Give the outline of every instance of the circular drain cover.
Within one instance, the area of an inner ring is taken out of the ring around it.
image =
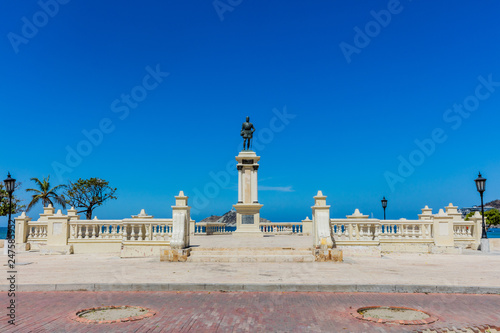
[[[359,309],[353,313],[353,316],[359,319],[380,323],[394,323],[408,325],[428,324],[436,321],[437,318],[425,312],[415,309],[403,307],[371,306],[373,307],[364,307]]]
[[[156,313],[146,307],[130,306],[108,306],[104,307],[101,307],[85,309],[79,311],[75,314],[71,316],[73,320],[84,323],[94,323],[98,324],[107,323],[113,323],[133,321],[139,320],[153,316]]]

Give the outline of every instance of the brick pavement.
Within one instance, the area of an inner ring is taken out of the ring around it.
[[[500,326],[500,295],[424,294],[381,294],[373,293],[275,292],[21,292],[16,295],[18,325],[14,328],[8,325],[5,306],[8,300],[6,293],[0,293],[0,332],[187,332],[406,332],[430,330],[446,332],[445,328],[457,328],[478,327],[485,324]],[[438,321],[430,325],[406,326],[390,324],[377,324],[356,319],[351,314],[356,308],[374,305],[410,307],[428,312],[438,317]],[[77,310],[104,305],[131,305],[148,307],[157,313],[154,317],[134,322],[96,325],[79,323],[69,318]]]

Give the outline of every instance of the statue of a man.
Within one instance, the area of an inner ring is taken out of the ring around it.
[[[247,115],[246,120],[247,121],[242,124],[241,136],[244,138],[243,150],[249,150],[251,141],[253,136],[253,132],[255,131],[253,124],[249,122],[249,118]]]

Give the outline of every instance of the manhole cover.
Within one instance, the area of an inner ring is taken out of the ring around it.
[[[359,319],[380,323],[394,323],[408,325],[413,325],[428,324],[436,321],[437,317],[431,315],[425,312],[415,309],[403,307],[371,306],[373,307],[364,307],[357,310],[356,312],[352,313],[353,316]]]
[[[107,306],[105,307],[101,307],[85,309],[79,311],[72,315],[73,320],[84,323],[94,323],[98,324],[107,323],[113,323],[135,321],[154,316],[155,312],[148,308],[135,306]]]

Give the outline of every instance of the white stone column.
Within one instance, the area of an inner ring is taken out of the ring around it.
[[[22,212],[20,216],[15,218],[15,239],[16,247],[21,246],[19,245],[24,244],[28,241],[27,240],[29,229],[28,222],[31,221],[31,218],[27,216],[25,212]]]
[[[188,197],[184,195],[183,191],[180,191],[178,196],[175,197],[176,201],[176,205],[172,206],[173,216],[173,227],[172,238],[170,243],[171,247],[177,249],[181,249],[189,247],[190,243],[189,224],[191,220],[190,215],[190,208],[188,205]]]
[[[313,247],[320,247],[324,243],[329,248],[333,248],[333,241],[331,238],[330,211],[330,206],[326,204],[326,195],[325,197],[320,190],[314,198],[315,200],[315,204],[312,208],[314,241]]]
[[[243,176],[242,167],[238,167],[238,203],[242,203],[243,201]]]
[[[251,171],[252,181],[251,179],[252,193],[252,203],[258,203],[258,193],[257,174],[257,170],[258,166],[256,167],[254,166],[253,170]]]

